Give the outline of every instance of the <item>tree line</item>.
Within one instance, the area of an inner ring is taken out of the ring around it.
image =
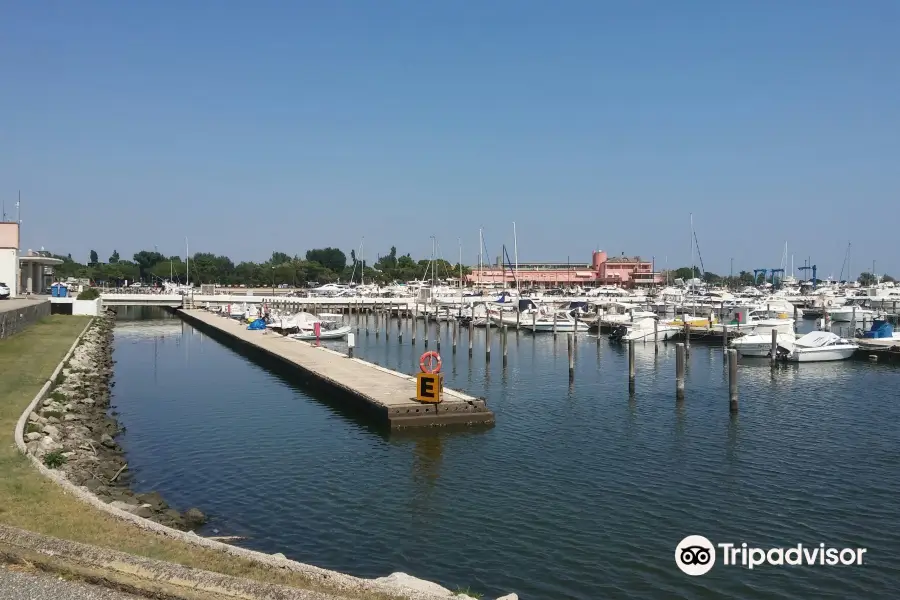
[[[313,284],[360,282],[385,284],[429,278],[442,279],[459,277],[461,267],[442,259],[431,260],[415,260],[408,254],[398,256],[396,246],[372,263],[358,259],[352,250],[349,259],[339,248],[310,249],[302,256],[276,251],[264,262],[243,261],[236,263],[227,256],[200,252],[193,254],[187,262],[180,256],[166,256],[156,251],[142,250],[134,254],[131,260],[123,260],[115,250],[106,262],[101,262],[96,251],[91,249],[87,263],[78,263],[71,255],[50,255],[64,262],[54,268],[57,279],[75,278],[89,279],[96,285],[116,286],[139,281],[149,286],[166,281],[185,284],[189,278],[192,284],[246,285],[253,287],[283,286],[301,287]],[[470,274],[471,270],[463,265],[462,275]]]
[[[764,277],[761,273],[757,280],[754,273],[742,270],[736,276],[721,276],[709,271],[702,272],[698,266],[692,267],[683,267],[673,270],[663,272],[665,281],[673,282],[679,278],[685,281],[692,279],[699,279],[710,285],[734,288],[758,285],[764,283]],[[875,285],[879,280],[875,275],[867,272],[862,272],[857,280],[863,286]],[[884,275],[879,279],[883,282],[895,282],[894,278],[889,275]]]

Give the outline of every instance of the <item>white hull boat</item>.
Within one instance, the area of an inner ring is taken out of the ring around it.
[[[797,339],[784,349],[788,350],[783,358],[791,362],[820,362],[846,360],[853,356],[859,347],[856,343],[842,338],[830,332],[816,331],[807,334]]]
[[[619,325],[618,328],[625,327],[625,332],[618,331],[613,333],[622,341],[653,341],[654,337],[654,323],[658,320],[654,317],[643,317],[630,324]],[[658,321],[656,328],[656,333],[659,341],[663,341],[674,339],[682,330],[680,327],[669,325]]]
[[[654,333],[652,326],[649,330],[645,328],[643,329],[628,328],[627,333],[621,339],[624,341],[653,341],[654,337]],[[665,324],[660,324],[657,331],[658,341],[665,341],[674,339],[683,329]]]
[[[316,339],[323,340],[341,339],[345,337],[351,332],[352,328],[349,324],[335,329],[328,329],[324,327],[320,330],[320,334],[317,338],[314,331],[306,330],[287,336],[293,339],[305,341],[315,341]]]
[[[736,339],[731,342],[731,347],[737,350],[740,357],[768,357],[771,352],[771,331],[764,334],[755,332]],[[777,344],[781,347],[787,347],[792,345],[797,336],[790,334],[779,332],[777,339]]]
[[[854,311],[852,306],[841,306],[843,307],[829,308],[825,311],[829,319],[833,322],[852,322],[854,315]],[[870,321],[875,319],[877,315],[876,311],[857,306],[855,308],[855,318],[857,323],[861,323],[865,320]]]
[[[529,329],[534,333],[543,332],[549,332],[566,333],[585,332],[589,331],[590,326],[586,323],[580,320],[576,321],[565,313],[557,313],[557,317],[555,323],[552,316],[543,315],[532,322],[522,325],[524,328]]]

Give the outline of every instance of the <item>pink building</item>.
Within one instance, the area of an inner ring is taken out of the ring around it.
[[[564,286],[596,287],[602,285],[619,285],[624,287],[647,286],[662,283],[662,275],[653,272],[653,263],[637,257],[616,256],[611,258],[603,251],[594,251],[591,264],[545,263],[518,263],[518,278],[520,287],[550,288]],[[486,266],[482,269],[474,268],[471,274],[466,277],[469,284],[509,287],[515,283],[516,275],[511,268],[499,266]]]

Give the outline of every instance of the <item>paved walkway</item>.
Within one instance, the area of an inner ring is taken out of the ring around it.
[[[77,582],[71,582],[50,574],[38,571],[24,571],[15,566],[7,565],[0,565],[0,598],[6,600],[141,600],[138,596],[131,595],[106,588]]]
[[[11,311],[41,303],[49,300],[50,296],[34,296],[29,298],[13,298],[2,300],[0,300],[0,312]]]

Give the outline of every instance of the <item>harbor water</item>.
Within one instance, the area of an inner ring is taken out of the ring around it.
[[[461,328],[455,355],[446,323],[440,328],[445,386],[486,398],[497,419],[495,428],[386,432],[348,411],[335,399],[300,387],[282,367],[254,361],[158,309],[121,309],[116,331],[114,404],[127,431],[121,438],[138,491],[158,490],[175,508],[199,507],[212,517],[202,534],[247,536],[244,546],[368,578],[399,571],[492,597],[514,591],[523,599],[676,598],[895,598],[900,584],[900,503],[900,402],[900,368],[862,361],[770,366],[766,359],[743,360],[739,367],[740,413],[729,415],[727,371],[720,346],[693,343],[687,363],[684,403],[675,402],[675,345],[637,344],[635,393],[628,394],[627,349],[586,333],[577,336],[574,380],[569,380],[566,336],[508,331],[508,364],[504,369],[499,331],[492,330],[492,361],[485,363],[485,330],[476,330],[470,359],[467,330]],[[795,545],[867,548],[863,566],[763,566],[752,570],[718,564],[705,576],[689,577],[675,567],[675,546],[692,533],[720,542],[769,548]],[[376,339],[373,321],[356,336],[356,356],[412,374],[425,347],[422,321],[413,347],[409,321],[393,321]],[[436,332],[432,324],[428,349],[436,349]],[[343,341],[328,346],[346,351]]]

